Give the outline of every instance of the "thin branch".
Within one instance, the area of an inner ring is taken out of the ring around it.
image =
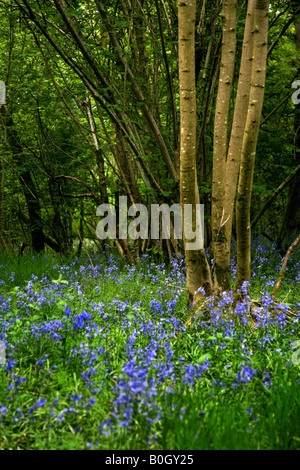
[[[257,215],[256,215],[251,224],[251,231],[255,227],[258,221],[262,216],[271,204],[275,199],[283,190],[300,170],[300,164],[299,164],[294,171],[294,172],[289,175],[288,176],[280,185],[274,192],[266,202],[262,208]]]
[[[300,11],[300,7],[299,6],[293,15],[285,24],[279,34],[275,41],[272,44],[268,50],[267,55],[268,58],[272,52],[280,39],[285,33],[294,21],[295,17]]]
[[[176,171],[165,142],[157,123],[148,105],[142,92],[135,79],[135,77],[124,56],[118,39],[110,22],[108,19],[106,11],[103,4],[99,0],[95,0],[99,12],[106,25],[114,47],[119,60],[119,61],[127,72],[131,82],[132,89],[138,102],[141,104],[141,110],[146,121],[155,139],[163,157],[170,174],[174,180],[178,179]]]
[[[299,234],[292,244],[290,246],[288,249],[283,262],[282,265],[277,281],[273,289],[272,293],[272,297],[275,299],[280,287],[283,280],[288,261],[289,261],[292,252],[300,240],[300,232]]]
[[[81,180],[75,177],[64,175],[58,175],[60,176],[55,176],[54,179],[55,181],[59,181],[60,179],[64,179],[74,181],[82,185],[87,189],[89,190],[93,197],[96,203],[99,205],[102,203],[101,199],[93,190],[88,184]]]
[[[168,85],[170,94],[171,107],[172,111],[173,129],[174,149],[176,150],[178,146],[178,141],[177,120],[177,115],[176,104],[173,87],[173,81],[172,81],[169,67],[169,63],[166,51],[164,38],[164,34],[160,12],[158,1],[159,0],[155,0],[159,26],[160,36],[164,61],[167,78]]]
[[[266,117],[260,124],[260,126],[261,126],[266,123],[269,118],[287,101],[293,94],[296,91],[294,90],[288,95],[277,105],[276,106]]]

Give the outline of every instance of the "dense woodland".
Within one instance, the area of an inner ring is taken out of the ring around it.
[[[153,464],[173,463],[201,465],[203,456],[196,450],[300,450],[300,242],[300,1],[247,0],[0,0],[0,339],[0,450],[97,449],[107,451],[96,456],[106,464],[138,463],[130,452],[123,461],[115,451],[149,450]],[[164,238],[164,218],[155,237],[124,238],[122,217],[116,217],[116,237],[99,238],[98,224],[105,219],[101,205],[122,206],[124,198],[137,217],[128,215],[128,231],[145,207],[150,215],[152,203],[164,209],[176,204],[183,217],[191,210],[194,216],[176,239],[176,214],[170,213],[170,238]],[[204,205],[204,246],[189,248],[191,231],[198,235],[196,208],[199,203]]]
[[[151,253],[167,260],[184,252],[184,244],[171,235],[171,240],[127,240],[101,241],[96,236],[96,208],[106,201],[117,206],[119,195],[127,195],[129,204],[171,204],[185,201],[194,204],[200,201],[205,207],[205,247],[213,252],[214,266],[211,272],[204,250],[186,252],[188,287],[191,298],[199,287],[204,287],[206,294],[230,288],[230,251],[233,242],[237,247],[238,265],[236,289],[250,278],[250,240],[257,235],[271,240],[283,254],[298,235],[300,226],[300,170],[299,144],[300,106],[295,81],[300,80],[300,8],[297,1],[275,1],[197,0],[191,2],[167,0],[86,0],[40,0],[0,1],[1,48],[0,53],[0,79],[6,84],[6,102],[1,107],[0,249],[21,253],[26,245],[39,253],[47,246],[59,254],[90,249],[90,240],[101,252],[108,243],[114,244],[121,257],[135,263],[143,253]]]

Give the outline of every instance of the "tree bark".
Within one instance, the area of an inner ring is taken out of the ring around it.
[[[191,204],[193,208],[193,228],[195,231],[195,213],[196,203],[199,202],[199,196],[196,173],[196,94],[195,71],[195,31],[196,9],[196,0],[179,0],[178,7],[179,65],[180,105],[180,123],[181,133],[180,156],[180,200],[182,208],[182,216],[184,221],[185,208],[186,204]],[[188,303],[191,303],[201,295],[195,295],[199,287],[203,287],[208,295],[211,293],[211,280],[207,261],[204,250],[186,250],[187,241],[185,228],[183,223],[183,235],[185,250],[187,277]]]
[[[251,75],[253,50],[253,33],[255,0],[249,0],[248,4],[243,43],[238,85],[236,97],[231,131],[227,155],[225,178],[225,193],[223,209],[223,220],[219,227],[220,238],[217,244],[214,256],[216,275],[216,281],[218,281],[218,290],[230,290],[230,256],[232,229],[235,201],[237,183],[240,164],[241,153],[246,122],[249,99]]]
[[[250,282],[251,270],[251,233],[250,212],[254,167],[257,142],[263,103],[266,72],[268,31],[268,16],[269,0],[255,0],[254,24],[253,61],[251,77],[250,95],[241,156],[240,174],[238,188],[236,210],[237,242],[237,275],[236,279],[235,290],[240,289],[244,281]]]
[[[227,272],[220,262],[224,251],[225,223],[224,203],[225,201],[225,184],[226,162],[228,138],[228,120],[233,81],[236,45],[236,18],[237,0],[224,0],[222,15],[223,20],[222,31],[222,49],[219,82],[215,115],[214,130],[213,163],[212,206],[212,242],[214,257],[214,264],[213,275],[214,289],[216,293],[222,291],[224,286],[227,290],[230,286],[224,285],[227,278]]]

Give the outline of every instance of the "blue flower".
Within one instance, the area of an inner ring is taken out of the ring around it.
[[[0,416],[3,415],[1,416],[6,416],[7,414],[7,407],[3,405],[0,403]]]
[[[68,319],[70,316],[71,310],[70,309],[67,305],[65,309],[65,314],[67,317]]]

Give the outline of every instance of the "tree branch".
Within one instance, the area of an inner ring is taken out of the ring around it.
[[[277,281],[273,289],[272,293],[272,297],[275,299],[280,287],[283,280],[288,261],[289,261],[292,251],[298,243],[300,240],[300,232],[299,234],[292,244],[290,246],[288,249],[283,262]]]
[[[274,192],[266,202],[262,208],[257,215],[256,215],[251,224],[251,231],[254,228],[259,220],[271,204],[275,199],[283,190],[300,170],[300,163],[296,168],[292,174],[288,175],[288,176],[280,185]]]

